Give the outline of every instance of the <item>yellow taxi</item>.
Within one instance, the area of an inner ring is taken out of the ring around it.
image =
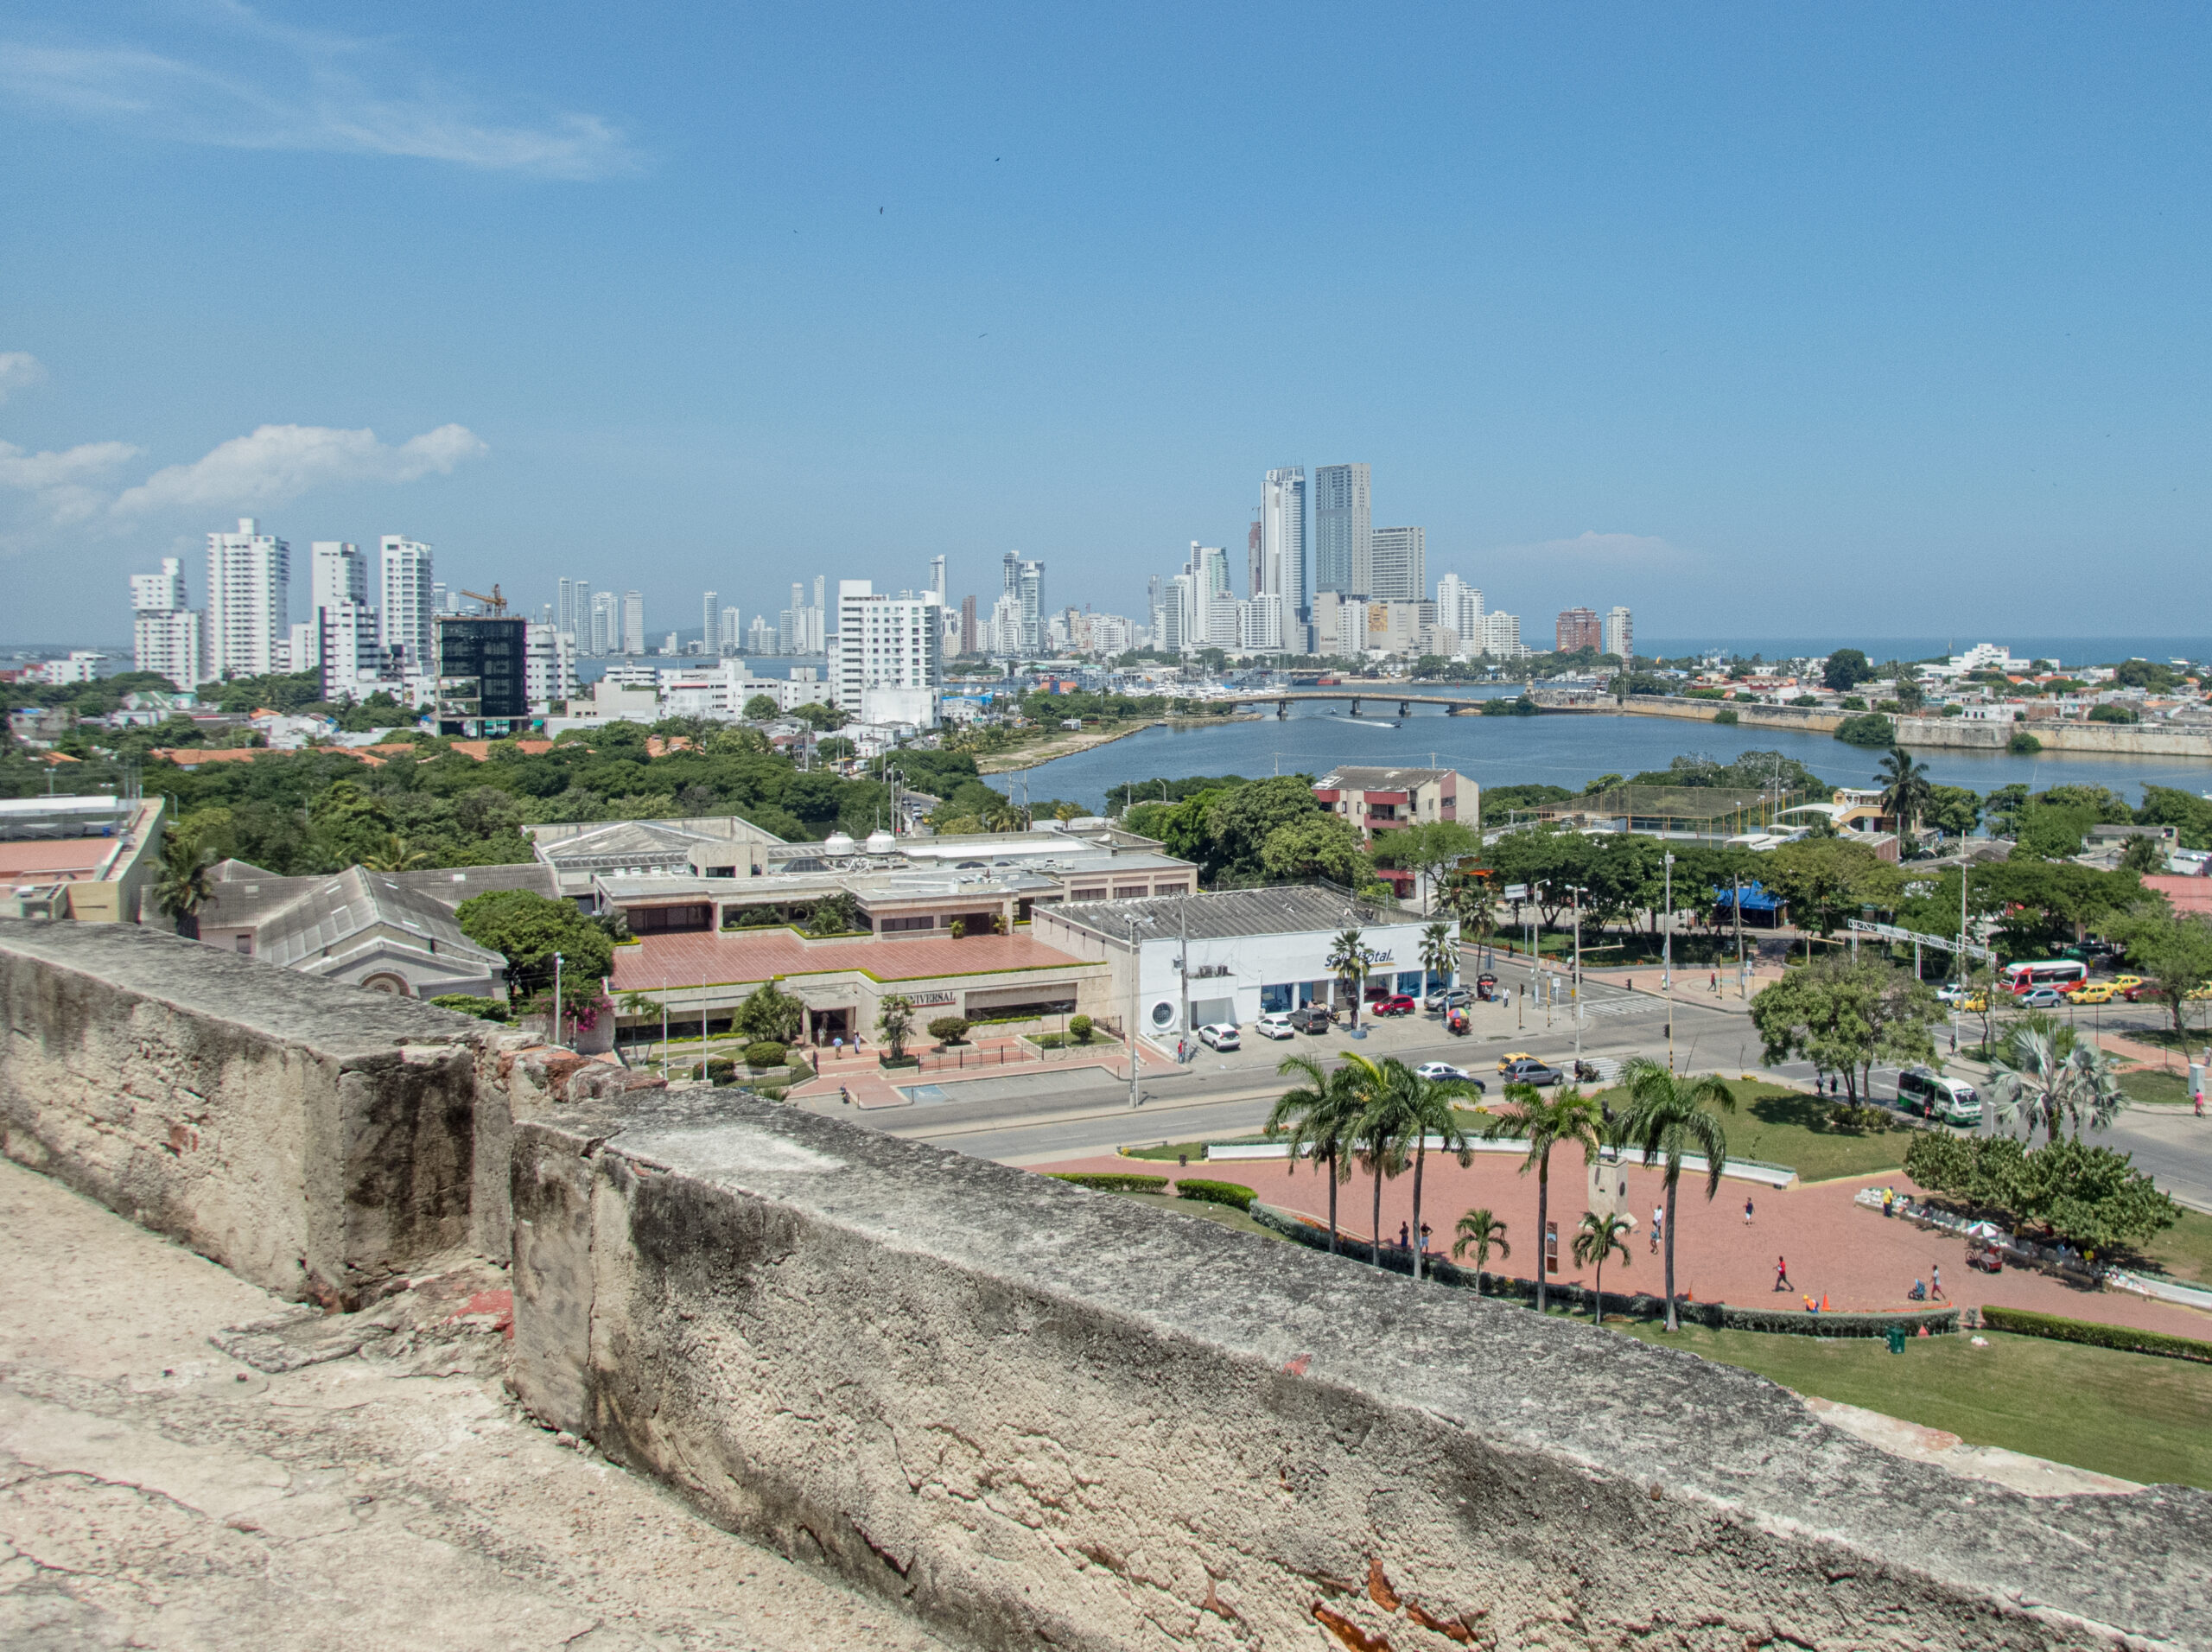
[[[1516,1062],[1537,1059],[1528,1052],[1505,1053],[1497,1061],[1497,1070],[1502,1072]]]
[[[2145,984],[2145,978],[2136,975],[2123,974],[2113,976],[2111,984],[2114,990],[2120,992]]]
[[[2071,1003],[2078,1005],[2100,1005],[2112,1001],[2120,989],[2116,983],[2110,982],[2086,982],[2076,984],[2065,994]]]

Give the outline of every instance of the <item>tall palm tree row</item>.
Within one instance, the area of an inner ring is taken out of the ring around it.
[[[1883,787],[1882,810],[1895,819],[1900,841],[1909,845],[1913,828],[1932,803],[1934,786],[1926,765],[1913,759],[1899,746],[1894,746],[1882,758],[1877,776]]]
[[[1707,1201],[1714,1196],[1726,1160],[1727,1136],[1714,1110],[1733,1112],[1736,1105],[1733,1091],[1715,1074],[1693,1077],[1677,1074],[1650,1058],[1638,1057],[1623,1064],[1620,1078],[1629,1095],[1630,1107],[1618,1128],[1623,1151],[1637,1150],[1647,1165],[1656,1160],[1662,1161],[1666,1214],[1664,1255],[1666,1330],[1679,1330],[1675,1284],[1675,1244],[1679,1225],[1678,1183],[1685,1152],[1695,1151],[1707,1160]]]
[[[1586,1166],[1599,1153],[1603,1123],[1599,1102],[1573,1088],[1561,1089],[1548,1098],[1531,1085],[1510,1083],[1503,1092],[1507,1105],[1491,1116],[1483,1134],[1490,1140],[1526,1140],[1529,1148],[1520,1170],[1524,1174],[1535,1168],[1538,1178],[1537,1230],[1540,1246],[1548,1229],[1548,1172],[1551,1150],[1565,1142],[1580,1146]],[[1536,1309],[1541,1313],[1547,1306],[1546,1257],[1539,1251],[1536,1277]]]

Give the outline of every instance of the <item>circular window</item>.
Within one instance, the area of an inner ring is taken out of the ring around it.
[[[1166,1027],[1175,1019],[1176,1013],[1175,1005],[1168,1001],[1155,1004],[1151,1014],[1156,1026]]]
[[[403,977],[388,974],[380,974],[368,977],[360,982],[361,987],[372,991],[393,995],[410,996],[408,985]]]

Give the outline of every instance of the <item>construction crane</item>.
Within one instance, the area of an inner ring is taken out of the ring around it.
[[[500,586],[495,582],[492,593],[488,594],[464,589],[460,594],[485,604],[489,614],[494,617],[503,617],[506,611],[506,604],[501,594]]]

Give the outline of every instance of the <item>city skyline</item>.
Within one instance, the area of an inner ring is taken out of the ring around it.
[[[1309,556],[1321,539],[1314,461],[1357,455],[1388,469],[1387,524],[1422,524],[1429,563],[1492,586],[1510,564],[1530,613],[1613,590],[1660,632],[1756,629],[1779,600],[1861,631],[2051,627],[2041,582],[2122,557],[2135,578],[2082,582],[2067,621],[2091,633],[2145,632],[2206,551],[2212,486],[2200,438],[2212,323],[2196,298],[2212,230],[2183,183],[2212,158],[2212,136],[2160,112],[2192,106],[2212,43],[2202,14],[1649,15],[1603,10],[1585,19],[1480,9],[1384,18],[1345,37],[1332,73],[1356,92],[1320,111],[1268,90],[1327,13],[1179,16],[1171,60],[1143,15],[1034,14],[976,40],[888,9],[868,18],[661,16],[608,39],[588,8],[549,5],[529,27],[394,7],[373,40],[226,7],[76,9],[30,0],[0,104],[12,162],[9,334],[0,340],[0,626],[22,639],[83,633],[78,594],[181,555],[221,519],[250,514],[365,544],[396,524],[513,589],[539,565],[620,567],[652,611],[691,613],[700,590],[757,590],[791,562],[898,586],[938,554],[962,569],[1019,545],[1074,602],[1129,607],[1125,567],[1173,567],[1188,541],[1242,547],[1258,473],[1307,457]],[[1249,257],[1278,228],[1287,178],[1301,200],[1343,199],[1351,238],[1303,259]],[[299,102],[316,52],[357,65],[351,119]],[[1215,117],[1160,143],[1160,118],[1204,87]],[[398,107],[448,138],[429,145],[370,117]],[[183,249],[252,249],[252,278]],[[120,76],[134,95],[94,98],[72,74]],[[1883,588],[1897,579],[1923,618],[1896,617]]]

